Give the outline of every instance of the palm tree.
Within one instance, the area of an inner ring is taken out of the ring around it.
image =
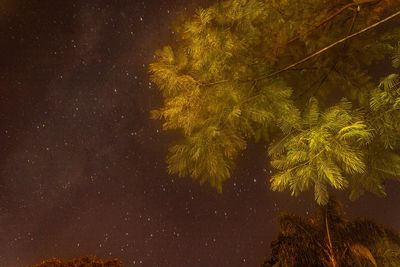
[[[264,262],[263,267],[272,266],[287,266],[293,267],[298,266],[333,267],[356,266],[386,266],[390,267],[400,266],[400,236],[393,231],[368,219],[345,220],[339,205],[335,200],[330,199],[327,205],[320,208],[319,212],[313,219],[306,219],[296,215],[285,214],[280,216],[279,225],[279,234],[277,240],[271,243],[272,253],[270,258]]]

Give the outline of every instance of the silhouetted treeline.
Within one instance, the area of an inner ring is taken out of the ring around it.
[[[88,256],[90,257],[85,257],[73,259],[68,261],[66,261],[56,258],[49,259],[35,265],[31,265],[28,267],[122,267],[122,263],[120,260],[116,259],[109,260],[97,259],[99,258],[92,256]]]

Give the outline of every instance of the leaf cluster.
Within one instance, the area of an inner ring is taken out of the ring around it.
[[[369,144],[372,139],[372,133],[368,128],[360,111],[352,109],[351,103],[344,99],[324,112],[320,111],[317,100],[312,98],[302,120],[302,128],[289,134],[270,146],[269,152],[271,159],[271,165],[279,171],[271,179],[271,186],[273,190],[282,191],[289,188],[293,196],[303,191],[308,190],[310,186],[314,187],[316,201],[321,204],[326,204],[329,198],[328,186],[337,189],[346,189],[349,185],[349,176],[360,174],[364,174],[366,170],[364,150],[363,148]]]

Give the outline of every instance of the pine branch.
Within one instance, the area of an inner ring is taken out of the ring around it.
[[[255,81],[271,78],[280,74],[297,66],[310,60],[319,55],[324,53],[329,50],[348,40],[353,38],[377,27],[384,23],[393,19],[398,16],[400,16],[400,11],[397,12],[384,19],[377,22],[353,34],[347,36],[329,45],[310,55],[306,57],[301,60],[289,65],[286,67],[273,73],[258,77],[253,80],[257,80]]]

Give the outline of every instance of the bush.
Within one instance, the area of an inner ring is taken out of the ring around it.
[[[90,257],[85,257],[73,259],[69,261],[64,261],[60,259],[56,258],[51,258],[53,259],[46,260],[38,264],[29,266],[30,267],[122,267],[122,263],[119,259],[105,260],[99,259],[93,256],[88,256]]]

